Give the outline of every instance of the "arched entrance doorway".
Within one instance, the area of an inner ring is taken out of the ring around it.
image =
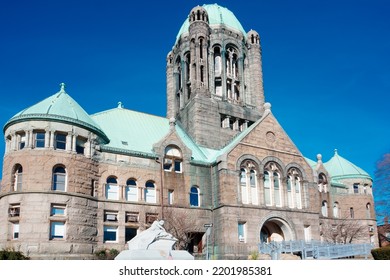
[[[279,218],[271,218],[264,222],[264,223],[261,228],[260,233],[260,242],[263,243],[267,243],[273,241],[278,241],[291,240],[293,239],[291,227],[289,226],[287,222]]]

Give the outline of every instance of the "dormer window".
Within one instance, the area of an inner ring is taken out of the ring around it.
[[[182,171],[182,155],[180,150],[176,147],[172,146],[168,146],[165,150],[165,154],[163,167],[165,171],[169,172],[173,171],[177,173],[181,173]]]

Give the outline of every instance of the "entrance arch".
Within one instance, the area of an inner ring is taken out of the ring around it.
[[[294,240],[294,236],[293,231],[290,225],[284,220],[280,218],[270,218],[263,223],[260,229],[260,242],[263,243],[267,243],[273,241],[283,241]]]

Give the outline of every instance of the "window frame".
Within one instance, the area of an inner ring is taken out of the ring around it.
[[[54,141],[54,146],[55,150],[66,150],[67,146],[67,134],[65,133],[60,132],[56,132],[55,134]],[[60,137],[64,137],[64,139],[59,139]]]
[[[149,180],[145,183],[144,196],[144,201],[147,203],[157,203],[157,192],[155,182],[151,180]],[[152,185],[154,186],[151,186]]]
[[[119,186],[117,177],[113,176],[109,176],[108,178],[107,176],[105,187],[105,198],[108,200],[119,200]],[[115,182],[111,182],[111,180],[115,180]]]
[[[55,191],[59,191],[66,192],[67,190],[67,170],[65,166],[59,165],[57,165],[53,167],[52,172],[52,186],[51,190]],[[58,169],[60,169],[61,168],[65,171],[63,172],[59,172]],[[63,178],[63,182],[59,181],[58,178]],[[62,186],[63,184],[63,189],[58,188],[58,186]]]
[[[139,193],[137,183],[138,182],[134,179],[128,179],[126,182],[125,193],[125,197],[126,201],[133,202],[137,202],[139,199]],[[133,199],[128,199],[132,197],[136,197]],[[130,184],[130,182],[134,182],[134,184]]]
[[[190,189],[190,207],[200,207],[200,190],[198,186],[192,186]],[[196,203],[197,204],[193,204],[194,199],[195,197]],[[196,192],[193,192],[193,190],[196,190]]]
[[[45,148],[46,140],[46,133],[43,131],[35,131],[33,132],[34,142],[34,148],[36,148],[40,149]],[[42,136],[43,134],[43,138],[38,137],[38,136]],[[37,144],[40,143],[42,144]]]
[[[65,221],[53,220],[54,221],[50,221],[50,234],[49,239],[52,240],[65,240],[66,236],[66,223]],[[56,225],[60,227],[60,231],[62,231],[62,235],[55,235],[57,228],[56,230]]]
[[[103,243],[118,243],[118,226],[104,225],[103,228]],[[105,234],[112,232],[110,233],[114,232],[115,234],[115,238],[114,240],[105,238],[108,236]]]

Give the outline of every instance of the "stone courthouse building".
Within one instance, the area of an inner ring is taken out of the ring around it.
[[[194,7],[182,26],[167,57],[166,72],[167,113],[166,118],[126,109],[119,102],[118,107],[89,115],[67,92],[63,83],[57,93],[21,111],[9,119],[3,129],[6,145],[0,194],[0,247],[21,250],[32,258],[43,259],[73,259],[92,258],[94,253],[103,248],[123,250],[129,240],[157,219],[179,219],[191,221],[186,230],[192,238],[188,251],[201,255],[205,253],[205,224],[213,224],[209,240],[209,252],[216,258],[244,258],[257,249],[260,242],[288,240],[324,240],[324,224],[347,220],[357,222],[365,228],[363,234],[352,242],[377,242],[376,227],[371,176],[335,152],[334,156],[325,163],[319,154],[315,161],[304,157],[273,115],[270,104],[266,102],[263,88],[262,57],[259,33],[253,30],[246,32],[232,12],[216,4]]]

